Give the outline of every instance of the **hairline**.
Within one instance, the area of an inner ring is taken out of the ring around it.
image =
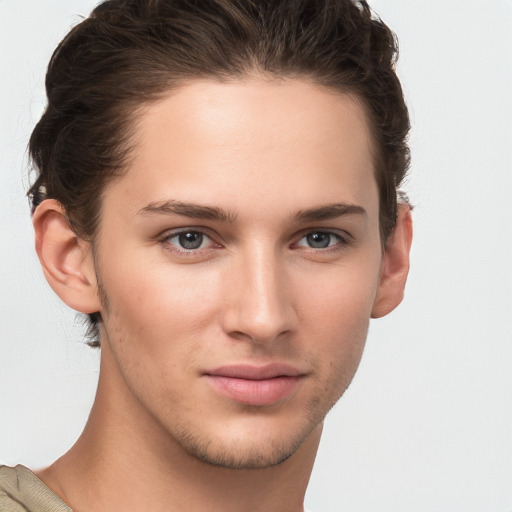
[[[299,81],[322,89],[336,95],[349,97],[355,104],[360,106],[363,112],[365,125],[369,136],[369,147],[374,177],[378,190],[379,212],[379,227],[381,242],[383,249],[390,235],[385,240],[382,225],[379,174],[386,172],[380,167],[383,165],[378,142],[376,138],[376,130],[371,110],[362,94],[353,87],[347,85],[344,91],[342,85],[333,84],[321,79],[312,73],[279,73],[262,70],[256,66],[238,74],[218,76],[214,74],[200,74],[181,77],[173,82],[173,85],[149,95],[145,98],[139,96],[124,100],[120,100],[115,107],[120,114],[121,122],[121,136],[125,144],[125,161],[115,174],[111,174],[105,181],[100,193],[95,230],[90,237],[84,237],[86,241],[95,242],[99,234],[103,210],[102,206],[104,194],[110,185],[125,176],[129,172],[136,157],[137,145],[137,136],[142,118],[149,109],[190,85],[197,83],[242,84],[260,81]]]

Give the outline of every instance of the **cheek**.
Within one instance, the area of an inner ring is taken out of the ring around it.
[[[304,312],[304,317],[317,324],[318,327],[325,326],[329,330],[338,331],[338,328],[349,337],[351,329],[368,322],[376,295],[379,279],[379,262],[369,260],[366,264],[362,261],[348,262],[342,265],[334,266],[328,271],[323,271],[311,276],[307,280],[303,278],[302,286],[304,291],[301,308]]]
[[[176,266],[169,264],[152,265],[147,263],[137,265],[134,261],[106,269],[105,273],[109,277],[103,283],[109,303],[109,313],[105,323],[123,331],[122,339],[129,339],[133,349],[140,345],[144,350],[146,356],[157,355],[163,351],[178,350],[180,340],[184,338],[188,341],[197,339],[196,334],[210,323],[218,306],[218,278],[210,272],[198,272],[193,265]]]
[[[313,357],[323,365],[324,373],[344,381],[348,385],[359,363],[363,351],[368,329],[370,316],[378,285],[379,266],[377,261],[368,261],[365,266],[360,259],[357,263],[336,267],[308,283],[307,290],[301,305],[304,330],[309,334],[305,342],[308,351],[313,351]]]
[[[104,320],[112,360],[126,385],[143,403],[154,404],[155,410],[167,410],[183,400],[183,387],[197,371],[205,337],[204,332],[216,316],[216,287],[212,277],[193,275],[182,268],[173,269],[171,265],[126,264],[104,270],[109,279],[104,281],[105,292],[109,301],[109,311]],[[169,393],[171,387],[174,391]]]

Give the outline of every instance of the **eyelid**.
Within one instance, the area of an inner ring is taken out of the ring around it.
[[[299,232],[295,237],[295,241],[290,245],[297,247],[303,248],[307,250],[322,252],[326,252],[330,250],[342,249],[354,243],[354,239],[351,234],[344,230],[332,228],[309,228]],[[336,244],[323,248],[318,248],[303,246],[299,246],[298,242],[308,235],[315,233],[319,233],[333,235],[339,240]]]
[[[201,226],[187,226],[173,229],[169,229],[163,232],[158,238],[161,244],[165,246],[167,250],[175,252],[179,254],[188,255],[192,255],[213,249],[222,247],[222,244],[217,241],[219,237],[215,234],[212,234],[212,230]],[[176,245],[169,242],[169,240],[182,234],[183,233],[192,232],[199,233],[210,240],[212,245],[209,247],[194,249],[189,249],[181,248]]]
[[[218,234],[210,228],[203,226],[189,225],[172,228],[168,228],[162,231],[156,238],[161,239],[166,239],[178,235],[182,233],[191,232],[196,232],[201,233],[212,239],[217,239],[221,237]]]
[[[223,241],[219,242],[222,238],[219,234],[207,227],[191,225],[193,226],[186,226],[165,230],[157,237],[158,241],[168,249],[179,254],[190,255],[197,254],[203,251],[208,251],[217,248],[221,248],[225,245]],[[299,231],[293,238],[294,241],[290,244],[290,248],[299,248],[312,251],[321,252],[340,250],[351,245],[355,242],[354,237],[347,231],[330,227],[324,228],[309,228]],[[200,233],[211,241],[211,246],[197,249],[189,249],[179,248],[177,245],[167,242],[172,238],[187,232],[195,232]],[[298,242],[308,235],[314,233],[323,233],[333,235],[338,239],[338,243],[324,248],[318,248],[303,246],[299,246]]]

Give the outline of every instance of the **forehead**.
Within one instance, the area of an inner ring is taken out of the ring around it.
[[[170,92],[162,100],[147,107],[137,120],[134,132],[134,159],[125,176],[106,189],[107,197],[122,194],[125,204],[135,212],[148,203],[171,198],[214,205],[223,200],[228,209],[241,210],[250,202],[253,214],[260,207],[260,215],[271,214],[273,206],[293,210],[335,202],[365,203],[365,208],[377,212],[377,195],[374,171],[371,136],[363,107],[355,96],[338,93],[303,80],[251,79],[244,81],[223,83],[214,81],[199,81],[190,83]]]

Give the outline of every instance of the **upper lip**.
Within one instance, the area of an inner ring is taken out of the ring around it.
[[[256,366],[248,364],[226,365],[205,372],[206,375],[213,376],[218,376],[250,380],[262,380],[280,377],[296,377],[302,375],[305,373],[290,365],[279,363],[274,363],[261,366]]]

